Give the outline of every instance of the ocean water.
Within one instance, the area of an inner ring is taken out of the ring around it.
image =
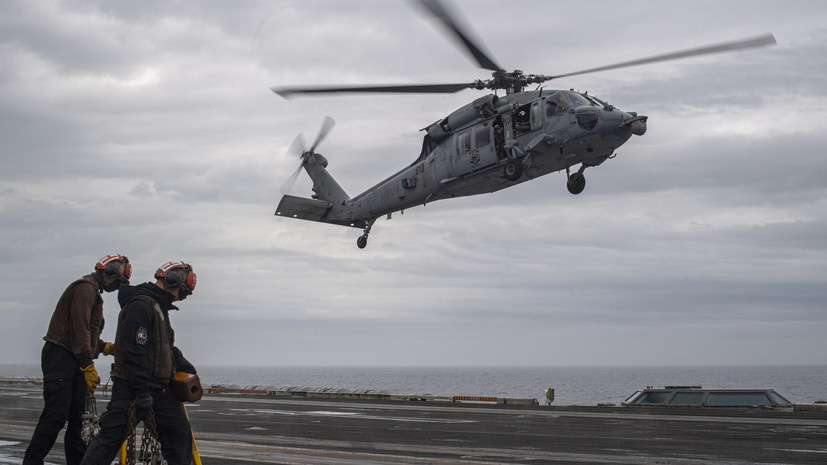
[[[721,366],[699,367],[294,367],[204,366],[197,368],[203,385],[235,385],[239,387],[264,386],[275,388],[300,388],[308,390],[330,388],[348,391],[372,391],[399,394],[467,395],[536,398],[544,402],[546,388],[555,388],[555,405],[594,405],[600,403],[619,404],[635,391],[649,386],[660,387],[667,385],[698,385],[708,388],[765,388],[774,389],[793,403],[827,401],[827,366]],[[41,377],[40,367],[36,365],[0,365],[0,378]],[[100,374],[104,383],[108,376],[108,370],[101,366]]]

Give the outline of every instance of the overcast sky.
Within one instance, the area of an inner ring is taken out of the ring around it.
[[[622,145],[616,158],[586,172],[587,189],[576,197],[566,191],[564,174],[555,173],[494,194],[436,202],[375,223],[367,249],[355,247],[360,230],[274,217],[280,186],[298,162],[283,155],[299,131],[312,140],[325,114],[338,124],[319,148],[342,187],[353,197],[414,160],[420,152],[422,128],[486,93],[467,89],[454,95],[359,95],[283,100],[269,86],[465,82],[489,77],[420,9],[406,1],[255,1],[39,2],[11,0],[0,8],[0,363],[36,363],[54,305],[66,286],[107,253],[127,254],[134,266],[133,284],[148,281],[162,262],[181,259],[192,264],[199,277],[196,291],[172,317],[178,344],[195,365],[632,365],[823,364],[827,340],[827,4],[820,1],[623,1],[460,1],[454,6],[487,49],[505,69],[552,75],[772,32],[778,46],[560,79],[546,87],[588,91],[622,109],[649,116],[649,132]],[[116,294],[106,294],[104,339],[113,340],[118,310]],[[292,193],[309,197],[311,184],[304,173]]]

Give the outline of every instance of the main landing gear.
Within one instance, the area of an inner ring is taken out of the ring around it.
[[[523,165],[521,159],[509,159],[505,164],[503,169],[503,173],[505,178],[511,181],[515,181],[519,179],[523,172]]]
[[[586,182],[585,175],[584,177],[583,173],[586,168],[586,165],[581,165],[580,169],[575,173],[571,174],[569,168],[566,168],[567,178],[567,188],[570,193],[575,195],[579,194],[584,190]]]
[[[366,247],[369,234],[372,226],[376,219],[371,219],[373,220],[366,221],[366,225],[363,231],[363,235],[357,239],[357,248],[363,249]]]

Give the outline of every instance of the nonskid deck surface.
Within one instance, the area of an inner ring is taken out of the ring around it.
[[[523,406],[386,401],[321,400],[310,398],[273,398],[261,395],[209,394],[196,404],[187,404],[202,462],[206,464],[465,464],[579,464],[590,463],[637,464],[761,463],[818,464],[827,462],[827,414],[807,412],[719,409],[634,409],[580,406]],[[0,384],[0,464],[19,464],[42,408],[41,385]],[[48,458],[48,463],[63,464],[62,434]],[[97,394],[99,413],[104,412],[108,397]]]

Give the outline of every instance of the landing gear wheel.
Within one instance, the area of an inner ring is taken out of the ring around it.
[[[582,173],[578,172],[570,175],[567,184],[567,188],[570,193],[575,195],[579,194],[584,190],[586,182],[585,177]]]
[[[373,219],[366,220],[364,223],[363,235],[357,239],[357,244],[358,248],[363,249],[366,247],[368,239],[369,234],[372,226],[376,220],[376,218],[371,218]]]
[[[523,166],[521,161],[516,159],[512,159],[507,162],[504,167],[504,177],[509,180],[514,181],[518,180],[521,176],[523,172]]]

